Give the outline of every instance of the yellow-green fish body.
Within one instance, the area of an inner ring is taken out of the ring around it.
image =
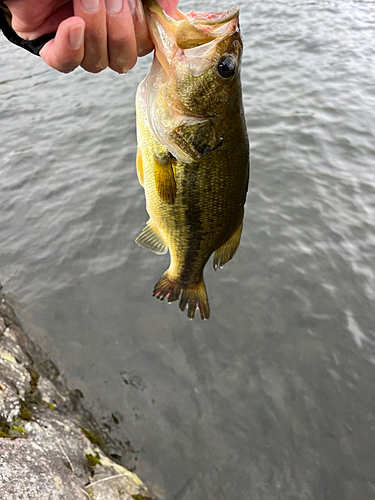
[[[203,320],[209,317],[209,308],[203,276],[204,265],[214,251],[214,269],[222,266],[232,258],[239,245],[249,176],[249,148],[242,103],[239,68],[242,50],[242,44],[238,24],[238,8],[220,14],[198,13],[182,14],[178,10],[174,19],[168,18],[156,3],[149,0],[147,10],[150,31],[156,47],[154,61],[149,74],[139,87],[137,94],[137,132],[138,142],[137,169],[139,181],[145,190],[147,211],[150,218],[145,228],[136,240],[138,244],[158,253],[170,252],[170,266],[156,285],[153,294],[161,300],[167,297],[168,301],[180,300],[181,311],[188,307],[188,317],[193,318],[198,307]]]

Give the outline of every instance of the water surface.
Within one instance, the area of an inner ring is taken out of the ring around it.
[[[215,274],[209,262],[205,275],[211,308],[210,321],[189,321],[174,303],[171,307],[150,297],[154,285],[168,265],[168,256],[159,257],[133,244],[147,219],[143,193],[135,175],[135,90],[151,64],[148,56],[123,78],[109,71],[93,76],[79,70],[70,75],[61,75],[47,68],[42,61],[0,39],[0,269],[2,283],[19,303],[27,330],[47,348],[72,386],[82,389],[88,404],[118,439],[129,440],[137,453],[137,471],[162,499],[171,500],[369,500],[375,498],[375,136],[375,3],[362,1],[256,1],[240,2],[245,49],[242,72],[245,107],[252,147],[252,172],[242,242],[234,260]],[[181,0],[181,10],[197,9],[199,2]],[[225,9],[228,4],[219,0],[214,8]]]

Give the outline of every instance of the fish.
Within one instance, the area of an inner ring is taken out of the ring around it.
[[[154,287],[153,297],[170,302],[179,300],[179,308],[192,320],[199,309],[201,319],[209,319],[210,310],[203,273],[206,264],[213,253],[213,266],[216,271],[232,259],[239,245],[243,226],[244,210],[249,181],[249,142],[242,100],[240,73],[243,45],[239,25],[239,8],[234,7],[224,12],[194,12],[184,13],[178,10],[170,16],[153,0],[145,0],[144,5],[150,34],[155,47],[151,69],[138,88],[136,96],[137,147],[136,168],[139,182],[144,189],[149,220],[136,240],[137,244],[157,254],[170,253],[170,265]]]

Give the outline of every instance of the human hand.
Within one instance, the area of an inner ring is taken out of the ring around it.
[[[32,40],[47,34],[56,32],[55,38],[47,42],[41,50],[40,55],[47,64],[58,71],[69,73],[79,66],[92,73],[97,73],[108,67],[121,74],[126,73],[135,65],[137,58],[150,52],[153,48],[141,0],[6,0],[5,2],[12,14],[12,28],[20,37],[26,40]],[[159,5],[169,14],[173,13],[177,6],[178,0],[158,0]]]

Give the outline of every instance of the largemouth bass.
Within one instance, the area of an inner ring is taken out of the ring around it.
[[[185,14],[177,10],[173,18],[166,15],[154,0],[146,0],[145,9],[151,36],[155,46],[154,58],[149,74],[139,86],[136,99],[137,119],[137,173],[140,184],[144,187],[149,221],[136,240],[138,244],[158,254],[170,253],[170,266],[155,286],[153,295],[161,300],[175,301],[180,298],[179,306],[182,311],[188,308],[188,317],[192,319],[198,307],[202,319],[208,319],[210,312],[202,270],[212,254],[215,271],[234,257],[240,241],[249,176],[249,146],[241,95],[240,70],[242,43],[239,28],[239,14],[237,6],[227,12],[215,13],[192,12]]]

